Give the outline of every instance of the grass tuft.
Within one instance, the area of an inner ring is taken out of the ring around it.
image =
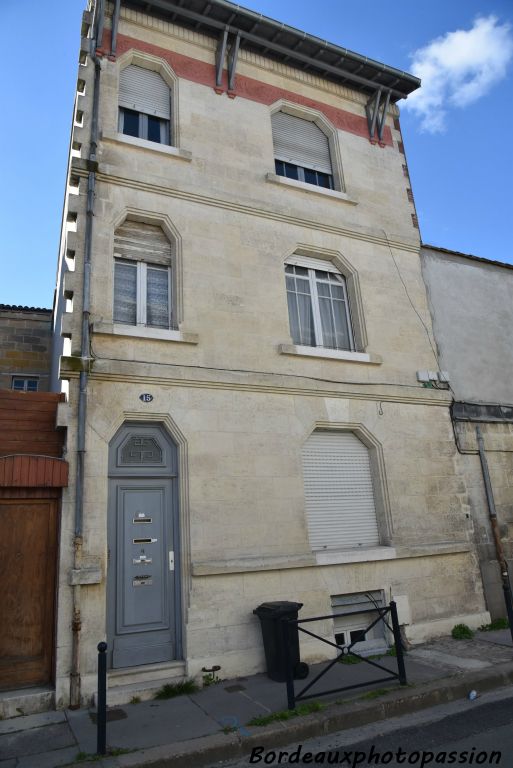
[[[160,700],[170,699],[178,696],[191,694],[200,691],[199,687],[193,679],[187,679],[179,683],[166,684],[157,691],[154,698]]]
[[[480,626],[479,629],[481,631],[493,631],[507,629],[509,628],[509,623],[507,619],[503,618],[499,618],[492,621],[491,623]]]
[[[452,637],[457,640],[472,639],[474,635],[473,630],[467,625],[462,623],[454,626],[451,633]]]
[[[372,700],[387,694],[392,689],[388,688],[382,688],[373,690],[366,693],[361,696],[360,699],[365,700]]]
[[[252,718],[247,724],[249,726],[264,726],[274,722],[286,721],[300,716],[304,716],[312,713],[322,711],[327,706],[316,701],[313,701],[308,703],[299,705],[293,710],[285,710],[272,713],[268,715],[256,717]]]

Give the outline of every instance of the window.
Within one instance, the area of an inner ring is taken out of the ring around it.
[[[143,325],[151,327],[164,328],[170,328],[170,293],[169,268],[141,262],[136,263],[115,259],[114,286],[114,322],[132,325]]]
[[[39,382],[38,378],[34,378],[12,377],[12,389],[16,391],[34,392],[38,391]]]
[[[114,306],[113,317],[114,323],[169,329],[174,327],[174,319],[172,279],[172,246],[160,226],[127,220],[116,230],[114,238]]]
[[[272,115],[272,127],[276,174],[310,184],[330,189],[334,189],[332,164],[328,137],[315,122],[292,115],[280,110]]]
[[[357,593],[331,596],[332,612],[337,615],[334,619],[334,634],[336,643],[343,646],[352,645],[352,650],[363,655],[382,653],[386,652],[388,645],[385,635],[385,626],[382,620],[374,624],[379,615],[372,609],[385,607],[384,593],[380,590],[376,590],[365,593]]]
[[[136,65],[130,65],[121,71],[120,77],[119,100],[119,132],[131,136],[162,144],[170,144],[171,140],[170,131],[170,89],[159,73]]]
[[[338,550],[374,547],[379,545],[379,537],[369,450],[353,431],[331,431],[315,430],[304,444],[302,455],[306,513],[311,547],[315,551]]]
[[[285,266],[288,309],[291,335],[295,344],[306,346],[312,346],[351,351],[355,349],[345,278],[332,263],[311,258],[293,257]]]

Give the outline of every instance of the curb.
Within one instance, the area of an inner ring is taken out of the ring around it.
[[[414,687],[392,691],[378,701],[366,702],[357,700],[338,705],[330,704],[322,712],[300,717],[296,720],[272,724],[262,727],[246,727],[250,735],[241,737],[238,733],[218,734],[147,749],[101,760],[79,763],[84,768],[184,768],[201,768],[217,762],[243,758],[250,753],[253,747],[260,746],[267,750],[285,746],[332,733],[415,712],[466,697],[472,688],[482,693],[513,684],[513,661],[495,668],[455,674],[451,677],[424,683]]]

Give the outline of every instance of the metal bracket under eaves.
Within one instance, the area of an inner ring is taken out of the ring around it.
[[[376,130],[377,132],[377,140],[382,141],[385,123],[391,95],[390,90],[384,90],[380,88],[371,96],[366,105],[366,111],[368,123],[369,133],[371,141],[376,141]]]

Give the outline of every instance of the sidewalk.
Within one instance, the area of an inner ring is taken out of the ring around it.
[[[287,709],[285,684],[276,683],[261,675],[220,682],[196,693],[167,700],[154,700],[111,708],[108,713],[107,742],[111,749],[123,750],[122,754],[92,761],[96,748],[95,710],[54,712],[18,717],[0,722],[0,768],[53,768],[66,765],[99,766],[107,768],[149,767],[196,768],[249,754],[253,746],[275,747],[295,743],[303,739],[403,714],[467,696],[471,689],[480,693],[513,683],[513,649],[509,629],[497,632],[477,633],[473,640],[459,641],[448,638],[417,646],[405,655],[409,687],[401,687],[393,681],[317,698],[325,706],[322,710],[285,721],[276,721],[264,726],[247,726],[251,719]],[[350,665],[336,665],[310,692],[366,682],[384,674],[365,663]],[[396,658],[385,656],[378,662],[392,671],[396,671]],[[300,690],[322,665],[317,665],[306,681],[296,681],[296,691]]]

